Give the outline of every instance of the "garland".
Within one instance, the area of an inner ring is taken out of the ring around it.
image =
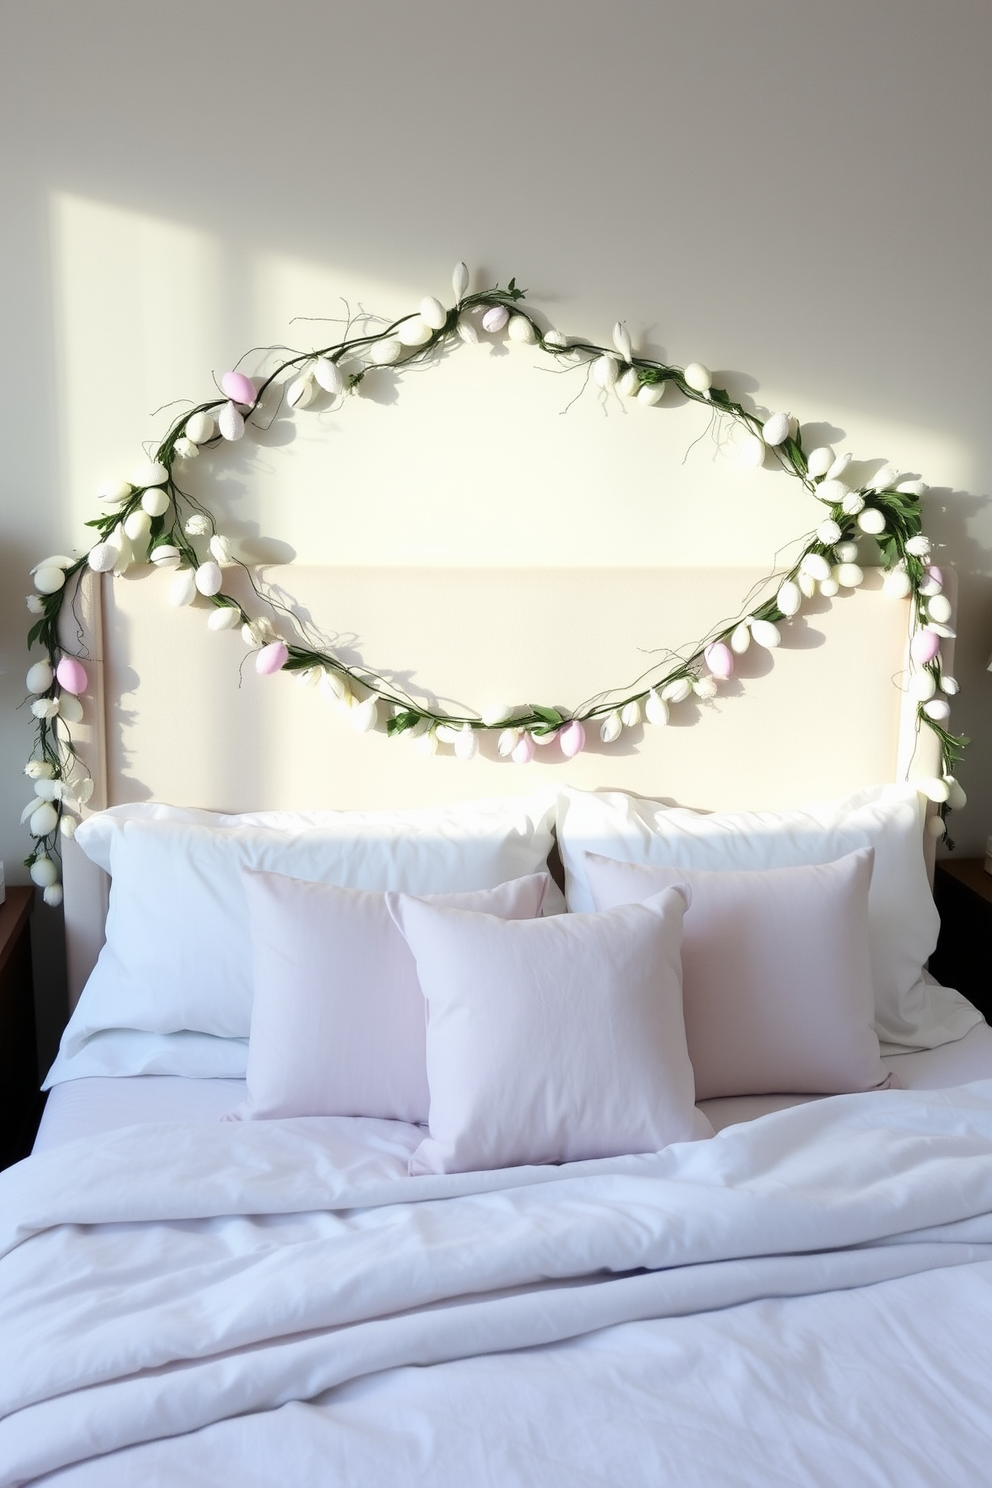
[[[25,767],[36,792],[23,813],[35,843],[26,865],[49,905],[60,903],[58,838],[71,836],[94,787],[73,745],[72,728],[84,716],[79,697],[89,684],[84,663],[60,641],[59,616],[83,569],[119,574],[144,561],[174,572],[169,598],[178,606],[206,599],[210,630],[240,629],[262,675],[284,670],[321,685],[347,710],[356,729],[371,730],[384,720],[388,735],[412,734],[427,753],[447,744],[464,760],[474,756],[482,733],[496,733],[498,754],[526,764],[538,745],[556,740],[566,758],[581,751],[592,726],[607,745],[641,722],[664,726],[672,709],[687,698],[710,699],[750,644],[773,649],[781,640],[780,625],[798,613],[805,597],[834,595],[863,582],[857,539],[874,537],[886,572],[882,587],[891,597],[912,599],[911,669],[908,684],[916,701],[918,725],[932,729],[940,744],[942,777],[917,783],[940,808],[928,827],[944,836],[946,813],[966,800],[952,772],[967,742],[945,728],[957,684],[941,667],[940,640],[951,635],[951,608],[921,529],[920,498],[927,488],[886,466],[859,488],[844,482],[850,458],[824,447],[805,452],[798,422],[785,412],[761,419],[714,385],[709,370],[697,362],[680,369],[636,354],[624,324],[616,323],[609,348],[565,336],[534,318],[515,282],[470,294],[468,269],[460,262],[453,275],[454,306],[426,297],[418,310],[377,330],[368,316],[329,347],[289,355],[259,382],[235,370],[221,377],[221,393],[175,418],[153,455],[129,480],[103,489],[101,497],[112,509],[88,522],[99,539],[81,558],[55,554],[36,567],[28,608],[36,618],[27,639],[46,653],[26,674],[37,735],[34,756]],[[774,586],[775,594],[697,643],[687,656],[662,664],[621,696],[618,688],[570,712],[539,704],[460,716],[425,707],[377,674],[310,645],[300,623],[287,610],[296,638],[281,640],[267,615],[252,615],[224,590],[223,568],[238,562],[210,512],[182,487],[182,471],[204,445],[237,441],[261,414],[263,397],[273,388],[293,411],[338,402],[356,389],[371,369],[422,363],[458,343],[476,343],[485,335],[526,343],[563,365],[584,365],[599,388],[647,405],[659,405],[669,387],[741,427],[743,459],[757,467],[769,455],[826,507],[825,515],[791,569],[769,575],[761,590]]]

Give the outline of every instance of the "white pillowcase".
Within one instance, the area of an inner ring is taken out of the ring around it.
[[[439,893],[488,888],[544,870],[553,839],[555,793],[547,792],[533,798],[480,801],[406,811],[263,813],[230,816],[152,805],[121,807],[92,816],[78,828],[76,841],[112,878],[106,943],[63,1036],[59,1063],[64,1071],[94,1033],[109,1029],[135,1029],[163,1036],[186,1029],[224,1039],[247,1039],[250,1028],[252,988],[249,922],[241,869],[252,868],[351,888]],[[214,1072],[198,1057],[194,1074],[231,1074],[229,1059]],[[544,904],[546,914],[564,905],[553,883]],[[185,1074],[183,1049],[177,1048],[173,1074]]]
[[[402,894],[387,895],[390,910],[416,958],[419,980],[428,1005],[427,1064],[430,1093],[429,1134],[410,1159],[410,1173],[458,1172],[655,1151],[671,1143],[712,1135],[712,1127],[694,1107],[694,1085],[682,1017],[680,940],[687,890],[671,887],[644,902],[599,913],[513,921],[434,905]]]
[[[385,894],[301,881],[276,874],[245,871],[245,884],[250,914],[254,985],[247,1077],[249,1099],[233,1114],[246,1119],[303,1116],[364,1116],[426,1123],[430,1103],[426,1056],[426,1009],[413,956],[389,913]],[[432,897],[424,902],[511,919],[538,917],[550,880],[546,872],[484,890]]]
[[[842,1094],[879,1087],[889,1080],[872,1026],[873,998],[868,945],[868,900],[873,850],[863,849],[828,864],[738,873],[619,863],[595,854],[585,854],[585,869],[598,910],[646,899],[665,887],[685,881],[693,896],[685,917],[682,942],[683,1000],[687,1045],[694,1073],[697,1099],[780,1093]]]
[[[561,792],[558,831],[569,909],[583,911],[594,908],[582,858],[586,850],[619,861],[716,871],[769,869],[830,862],[862,847],[873,847],[875,856],[869,902],[869,943],[875,1006],[874,1026],[884,1053],[931,1047],[962,1037],[981,1017],[961,996],[924,981],[923,966],[936,944],[939,922],[927,879],[922,846],[922,803],[911,783],[870,787],[842,800],[783,811],[705,814],[615,792],[589,793],[565,787]]]

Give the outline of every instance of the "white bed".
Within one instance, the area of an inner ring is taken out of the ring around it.
[[[0,1484],[90,1485],[422,1485],[509,1488],[612,1484],[681,1488],[872,1484],[927,1488],[987,1484],[992,1418],[985,1389],[992,1349],[992,1032],[964,1001],[921,983],[902,1045],[876,1007],[882,1065],[895,1087],[719,1096],[699,1103],[717,1135],[648,1152],[437,1173],[407,1167],[426,1135],[423,1122],[346,1114],[222,1120],[246,1101],[247,1028],[205,1025],[197,1036],[198,1079],[165,1024],[119,1040],[85,1024],[89,989],[76,1013],[77,1046],[65,1047],[33,1158],[3,1174],[5,1339],[12,1358],[0,1428]],[[321,732],[335,770],[308,771],[318,699],[280,679],[228,685],[230,654],[202,648],[194,610],[179,613],[167,653],[159,647],[154,579],[90,593],[84,618],[97,657],[84,748],[99,762],[99,807],[115,807],[133,845],[156,835],[145,798],[222,811],[419,808],[504,794],[506,815],[523,810],[536,778],[497,761],[422,760],[400,743]],[[830,640],[812,659],[791,648],[696,726],[644,733],[633,750],[536,765],[541,793],[572,789],[572,809],[600,811],[607,786],[631,820],[663,833],[673,821],[640,800],[649,795],[727,811],[795,812],[798,802],[839,799],[811,865],[861,847],[853,822],[876,782],[934,773],[892,681],[903,665],[906,615],[870,587],[805,620],[807,641]],[[67,919],[76,994],[100,950],[105,875],[79,851],[66,856]],[[701,610],[714,613],[709,580],[602,574],[599,596],[624,595],[625,615],[653,613],[663,593],[679,614],[696,586]],[[441,625],[433,657],[454,696],[473,675],[476,641]],[[175,886],[157,878],[151,957],[166,966],[181,935]],[[178,705],[169,677],[199,672],[213,708],[183,716],[183,749],[165,727]],[[913,851],[891,857],[926,893],[921,809],[895,787],[893,812],[917,812]],[[340,573],[329,578],[338,603],[374,607],[368,573],[342,597]],[[260,685],[285,688],[282,742],[261,702]],[[578,851],[556,806],[572,909]],[[831,627],[858,634],[862,660],[853,678]],[[754,742],[776,727],[796,745],[771,757]],[[165,823],[160,835],[194,838],[203,823]],[[557,574],[559,603],[588,575]],[[878,837],[872,892],[890,870]],[[905,938],[933,933],[926,904]],[[591,666],[613,643],[593,627]],[[246,758],[243,742],[263,730],[267,748]],[[624,862],[623,835],[596,842]],[[737,840],[723,867],[742,871]]]

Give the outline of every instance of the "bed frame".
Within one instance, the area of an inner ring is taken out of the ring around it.
[[[356,733],[324,695],[285,676],[259,677],[238,632],[210,633],[203,602],[175,611],[166,598],[170,576],[146,567],[117,580],[87,576],[64,632],[65,646],[90,658],[90,689],[77,744],[97,786],[90,808],[154,799],[217,810],[395,807],[532,791],[550,782],[630,791],[704,809],[764,809],[841,795],[871,783],[940,773],[934,736],[916,726],[915,708],[899,685],[906,669],[909,603],[882,596],[880,574],[869,570],[864,587],[831,601],[813,600],[784,628],[783,645],[772,654],[753,645],[713,703],[678,705],[669,728],[638,727],[607,747],[594,736],[581,756],[566,762],[554,743],[525,768],[496,757],[491,739],[472,762],[419,754],[410,739]],[[499,700],[575,706],[607,685],[623,686],[659,662],[658,648],[692,646],[719,622],[735,618],[762,574],[740,569],[498,569],[292,568],[260,570],[251,577],[312,622],[318,635],[347,661],[379,670],[413,693],[471,709]],[[70,841],[65,850],[65,902],[71,1005],[75,1002],[102,943],[109,882]],[[320,620],[333,619],[337,631],[320,632]]]

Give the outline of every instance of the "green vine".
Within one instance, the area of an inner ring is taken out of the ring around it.
[[[682,368],[635,354],[625,326],[615,325],[612,347],[563,336],[532,314],[516,281],[469,294],[466,266],[456,266],[452,307],[432,299],[378,331],[366,317],[361,330],[320,348],[283,357],[257,384],[234,372],[222,378],[222,393],[175,417],[142,474],[104,494],[113,508],[87,522],[99,539],[83,557],[57,556],[38,566],[28,608],[37,616],[28,633],[28,648],[40,647],[45,659],[27,674],[37,726],[35,752],[26,769],[37,794],[25,811],[35,843],[26,863],[51,904],[62,898],[57,865],[59,838],[71,835],[92,788],[73,745],[72,726],[81,716],[78,681],[67,685],[75,659],[61,640],[64,609],[84,568],[117,572],[144,560],[175,571],[180,603],[203,597],[212,608],[211,628],[241,628],[261,671],[287,670],[320,681],[370,729],[384,720],[388,735],[417,734],[430,752],[445,742],[466,759],[474,755],[480,734],[497,733],[499,753],[524,762],[535,745],[557,735],[566,755],[583,748],[586,727],[597,725],[606,744],[642,721],[665,724],[671,709],[690,695],[706,701],[732,669],[734,656],[753,644],[775,647],[779,628],[816,592],[831,595],[862,582],[856,543],[866,534],[876,541],[891,594],[912,599],[915,665],[909,681],[917,699],[917,726],[932,729],[940,745],[942,778],[920,783],[938,804],[937,829],[943,834],[947,812],[965,799],[952,773],[968,741],[946,730],[947,698],[958,686],[940,670],[939,643],[951,615],[921,527],[921,485],[887,470],[861,487],[848,487],[842,479],[846,465],[829,451],[806,452],[799,423],[782,413],[763,419],[713,384],[708,369],[694,363]],[[497,717],[450,713],[425,706],[367,668],[348,665],[331,651],[312,646],[294,615],[283,613],[296,632],[288,642],[279,638],[268,617],[251,615],[222,587],[222,568],[235,561],[211,514],[181,485],[181,471],[201,447],[239,438],[274,386],[293,409],[347,397],[374,368],[402,369],[437,357],[452,345],[506,334],[565,365],[584,365],[602,390],[654,404],[672,387],[685,399],[708,407],[744,431],[757,464],[769,456],[824,505],[823,519],[790,568],[770,574],[761,588],[775,585],[775,593],[699,640],[687,655],[664,661],[626,690],[613,689],[569,711],[532,703]]]

